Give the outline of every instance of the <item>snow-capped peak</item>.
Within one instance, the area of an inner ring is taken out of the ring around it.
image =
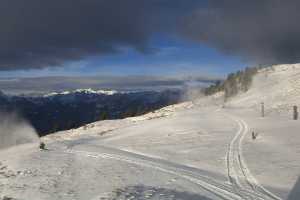
[[[117,91],[113,90],[94,90],[90,88],[88,89],[78,89],[73,92],[75,93],[79,93],[94,94],[99,94],[112,95],[117,93]]]
[[[56,92],[54,92],[44,95],[44,97],[49,97],[59,95],[65,95],[78,93],[93,94],[98,94],[109,95],[113,95],[119,92],[115,91],[116,90],[94,90],[90,88],[87,89],[79,89],[72,91]]]

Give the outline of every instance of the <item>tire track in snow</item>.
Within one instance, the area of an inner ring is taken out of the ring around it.
[[[227,170],[229,182],[230,182],[235,190],[240,193],[243,199],[252,199],[275,200],[282,200],[278,197],[266,189],[261,185],[258,182],[251,173],[246,164],[244,160],[243,154],[242,145],[243,140],[248,132],[248,126],[246,122],[241,119],[227,115],[237,123],[239,127],[239,129],[234,137],[230,143],[228,147],[227,157]],[[252,191],[253,196],[249,196],[244,194],[244,190]]]

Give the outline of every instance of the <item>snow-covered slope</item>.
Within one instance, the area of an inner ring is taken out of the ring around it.
[[[266,112],[273,112],[280,113],[286,115],[291,113],[294,105],[300,106],[300,64],[290,64],[288,65],[278,65],[265,68],[259,71],[259,72],[254,78],[252,86],[248,92],[240,94],[232,99],[229,105],[259,109],[262,102],[265,104]]]

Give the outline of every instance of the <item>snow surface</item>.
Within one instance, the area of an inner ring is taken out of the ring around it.
[[[23,145],[0,151],[0,198],[9,197],[15,199],[78,199],[105,200],[145,199],[216,200],[220,199],[235,200],[241,199],[274,200],[300,200],[300,146],[299,121],[292,120],[291,106],[300,104],[300,64],[295,65],[283,65],[261,70],[254,80],[253,86],[248,92],[240,94],[224,104],[222,93],[188,102],[170,106],[142,116],[118,120],[101,121],[87,125],[78,129],[61,132],[42,138],[49,150],[43,151],[38,150],[38,144]],[[266,106],[266,115],[263,119],[259,114],[262,100]],[[251,135],[253,131],[258,134],[258,139],[252,140]]]

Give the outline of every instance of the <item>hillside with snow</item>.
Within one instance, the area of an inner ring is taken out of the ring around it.
[[[261,69],[257,75],[255,76],[250,90],[245,93],[242,93],[230,101],[229,105],[245,107],[256,109],[259,108],[262,102],[265,104],[266,112],[274,112],[277,114],[289,115],[292,110],[292,106],[299,106],[300,92],[300,64],[294,64],[290,65],[279,65],[265,68]]]
[[[300,64],[274,66],[262,69],[255,75],[251,88],[246,92],[230,98],[224,104],[224,93],[220,92],[213,95],[166,107],[141,116],[117,120],[110,120],[95,122],[76,129],[60,132],[41,138],[48,150],[39,150],[38,144],[26,144],[0,150],[0,199],[44,199],[121,200],[125,199],[140,200],[148,199],[155,200],[258,200],[300,200],[300,182],[300,122],[292,119],[292,110],[295,105],[300,105]],[[265,117],[261,116],[261,102],[265,104]],[[251,137],[253,133],[257,136],[255,140]]]

